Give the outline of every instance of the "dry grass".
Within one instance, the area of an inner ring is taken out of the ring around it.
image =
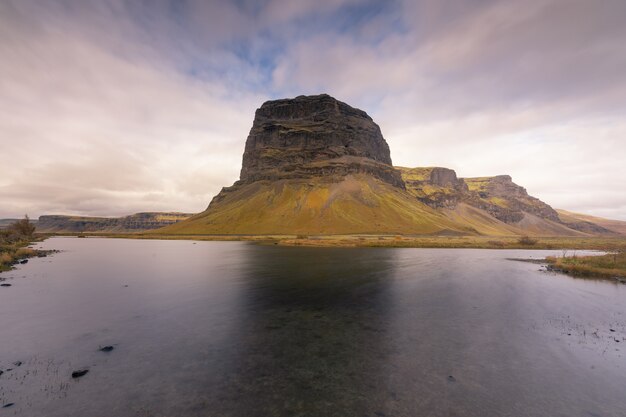
[[[26,247],[27,246],[38,239],[31,235],[29,236],[18,235],[9,230],[0,230],[0,272],[12,269],[12,265],[21,259],[39,255],[39,252],[33,249]]]
[[[547,260],[554,269],[570,274],[578,276],[601,277],[612,279],[616,277],[626,278],[626,252],[622,251],[601,256],[586,256],[582,257],[572,256],[566,256],[558,258],[554,257],[548,257]]]
[[[493,249],[509,249],[558,250],[562,249],[573,250],[599,250],[603,251],[626,250],[626,237],[550,237],[538,238],[536,243],[532,246],[519,244],[519,236],[499,236],[495,238],[491,236],[451,236],[378,234],[338,235],[217,235],[207,234],[185,235],[142,233],[140,234],[95,234],[101,237],[136,239],[177,240],[216,241],[247,241],[265,244],[288,246],[333,247],[379,247],[420,248],[470,248]]]

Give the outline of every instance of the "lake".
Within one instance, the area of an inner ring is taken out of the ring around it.
[[[0,416],[143,416],[554,416],[626,416],[626,285],[581,279],[540,271],[540,265],[508,260],[512,258],[542,258],[557,251],[451,249],[319,248],[265,246],[242,242],[209,242],[105,239],[50,238],[37,247],[62,251],[49,257],[34,259],[0,276],[11,287],[0,287],[0,408]],[[71,378],[73,370],[89,369],[85,377]],[[98,349],[109,344],[115,348],[109,353]]]

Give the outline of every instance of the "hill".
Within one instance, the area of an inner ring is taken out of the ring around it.
[[[565,224],[572,228],[576,228],[578,230],[587,230],[591,233],[596,233],[599,227],[602,230],[611,232],[617,234],[626,235],[626,221],[612,220],[584,214],[576,213],[560,209],[556,209],[557,212],[561,221]]]
[[[93,217],[58,215],[41,215],[36,225],[36,231],[44,233],[80,233],[84,232],[97,233],[126,233],[157,229],[169,225],[182,221],[192,216],[192,214],[172,212],[165,213],[157,212],[145,212],[122,217]]]

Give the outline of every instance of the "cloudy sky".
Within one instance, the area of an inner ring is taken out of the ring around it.
[[[478,1],[407,0],[389,1],[333,0],[139,1],[130,0],[62,1],[0,0],[0,218],[62,213],[89,215],[121,215],[141,211],[202,211],[216,192],[238,179],[244,144],[256,109],[264,100],[325,92],[369,113],[381,127],[397,166],[450,166],[461,176],[509,174],[530,193],[559,208],[626,220],[626,4],[623,0],[528,0]]]

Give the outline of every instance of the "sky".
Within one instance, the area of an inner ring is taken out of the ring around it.
[[[454,169],[460,177],[508,174],[531,193],[554,207],[626,221],[626,9],[624,0],[457,0],[316,0],[312,1],[90,0],[60,1],[0,0],[0,218],[57,214],[115,216],[144,211],[202,212],[215,194],[238,179],[244,146],[256,109],[266,100],[323,92],[367,112],[380,126],[396,166],[442,166]]]

